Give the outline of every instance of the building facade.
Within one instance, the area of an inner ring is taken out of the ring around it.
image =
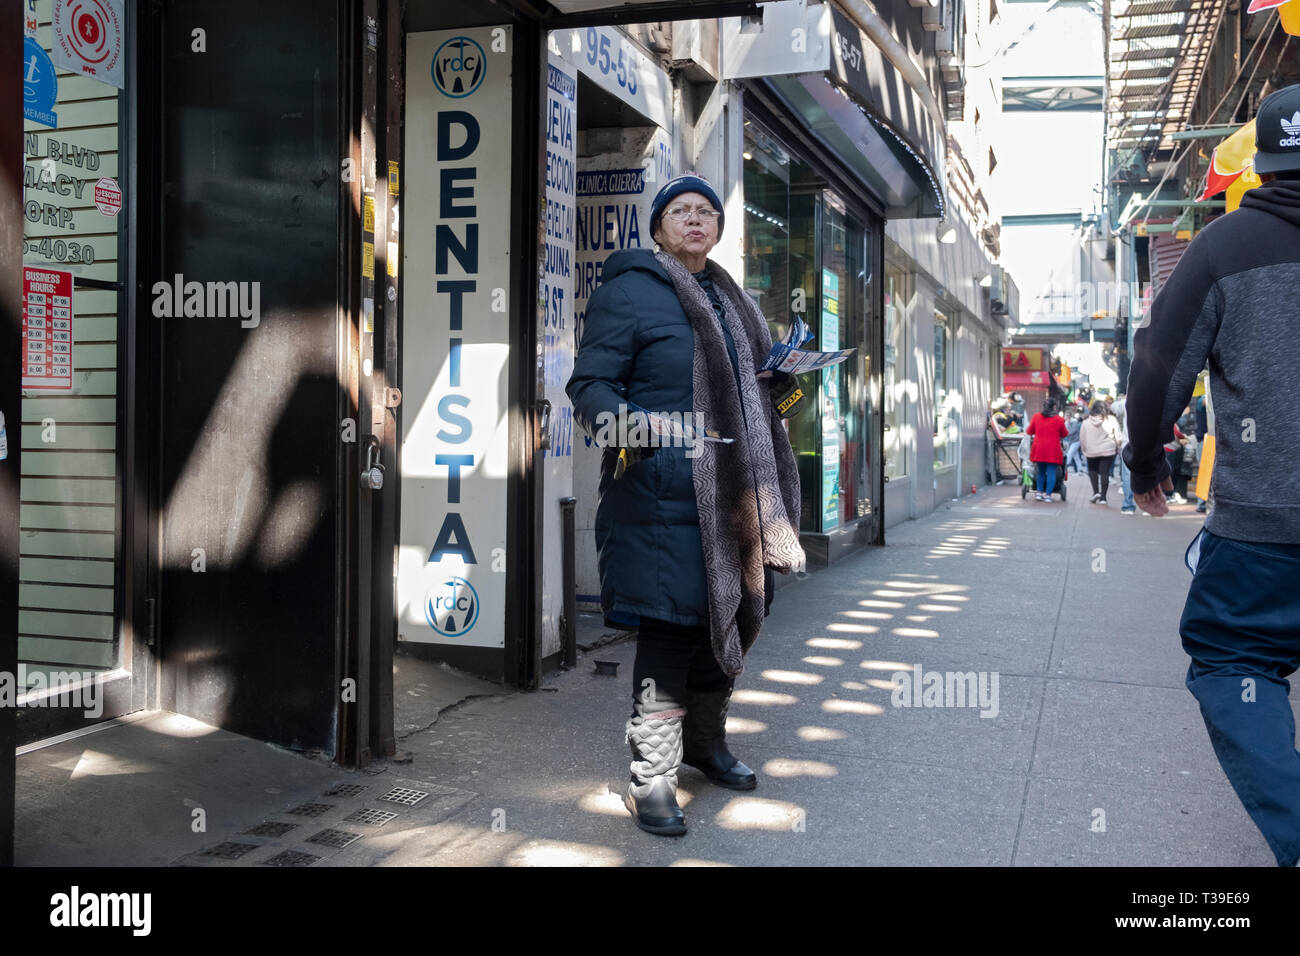
[[[609,252],[648,244],[648,205],[662,182],[689,169],[705,175],[723,196],[728,227],[715,256],[755,298],[778,335],[800,313],[824,348],[856,348],[853,360],[817,376],[813,406],[790,424],[803,486],[804,539],[813,567],[885,540],[885,529],[983,482],[983,419],[1011,297],[978,199],[955,201],[948,122],[963,115],[961,3],[652,4],[653,14],[580,2],[264,4],[254,30],[212,0],[120,1],[107,31],[119,68],[96,72],[60,48],[62,0],[24,0],[22,50],[6,28],[0,66],[25,64],[24,117],[7,115],[5,162],[7,261],[25,285],[4,285],[5,329],[25,368],[0,382],[8,440],[0,641],[0,670],[21,675],[27,705],[61,673],[103,688],[105,707],[94,719],[66,708],[0,707],[1,750],[141,710],[165,709],[353,767],[393,752],[392,674],[394,654],[428,656],[524,688],[565,655],[577,602],[594,593],[595,459],[563,395],[586,306]],[[956,227],[956,242],[940,243],[939,220]],[[0,792],[12,797],[11,759]]]

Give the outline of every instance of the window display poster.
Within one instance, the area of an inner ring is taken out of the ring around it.
[[[837,527],[839,522],[839,493],[840,443],[839,439],[840,403],[839,389],[840,371],[839,366],[822,369],[822,493],[823,531],[828,532]],[[822,304],[820,350],[835,351],[839,345],[839,278],[833,271],[822,269]]]
[[[24,266],[22,293],[23,389],[50,391],[72,391],[72,272]]]

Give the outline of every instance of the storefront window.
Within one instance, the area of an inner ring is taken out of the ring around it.
[[[38,0],[24,48],[24,333],[22,423],[9,424],[9,441],[22,440],[19,657],[30,679],[50,670],[109,670],[121,662],[114,603],[119,551],[118,423],[120,286],[125,249],[125,172],[119,127],[127,53],[115,49],[93,76],[67,70],[54,52],[52,0]]]
[[[885,267],[883,388],[884,394],[884,474],[892,480],[908,475],[908,461],[911,426],[907,424],[909,403],[911,399],[907,355],[907,320],[913,296],[911,274],[888,262]]]
[[[862,226],[848,217],[842,204],[829,192],[824,195],[822,226],[822,285],[820,350],[857,349],[855,355],[841,365],[822,371],[822,412],[823,471],[822,484],[823,531],[828,531],[869,512],[871,493],[867,475],[867,359],[864,336],[867,316],[866,233]]]
[[[745,123],[744,175],[744,288],[754,298],[768,321],[774,339],[787,334],[792,314],[799,312],[815,330],[820,286],[816,262],[816,216],[820,184],[811,168],[790,153],[779,141],[753,120]],[[801,476],[801,531],[819,531],[821,471],[820,419],[811,411],[817,390],[816,382],[804,382],[810,407],[789,421],[789,432]]]
[[[933,442],[935,468],[955,463],[955,437],[957,433],[953,417],[950,361],[954,331],[951,317],[936,308],[934,312],[934,435]]]
[[[755,121],[747,122],[744,154],[745,286],[768,319],[774,338],[786,335],[792,313],[800,313],[815,335],[807,347],[820,350],[857,349],[856,353],[841,365],[801,377],[808,407],[789,421],[789,434],[799,467],[801,483],[801,531],[831,532],[873,512],[871,422],[868,394],[871,370],[867,329],[873,316],[870,269],[872,232],[817,174]]]

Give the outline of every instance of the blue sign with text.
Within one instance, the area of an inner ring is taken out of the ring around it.
[[[57,78],[50,56],[32,36],[24,40],[23,70],[24,118],[51,127],[57,127],[57,117],[54,111],[57,94]]]

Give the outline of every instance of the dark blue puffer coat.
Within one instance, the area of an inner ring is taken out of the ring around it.
[[[612,480],[617,448],[608,448],[603,452],[595,528],[602,603],[607,624],[634,628],[643,616],[689,626],[705,626],[709,623],[707,591],[691,461],[682,447],[658,447],[652,456],[631,465],[619,481]],[[602,411],[616,416],[620,403],[630,402],[652,412],[690,412],[693,408],[692,374],[694,343],[693,330],[667,274],[650,250],[626,250],[613,253],[603,264],[602,283],[589,300],[579,349],[567,388],[577,422],[594,438]]]

